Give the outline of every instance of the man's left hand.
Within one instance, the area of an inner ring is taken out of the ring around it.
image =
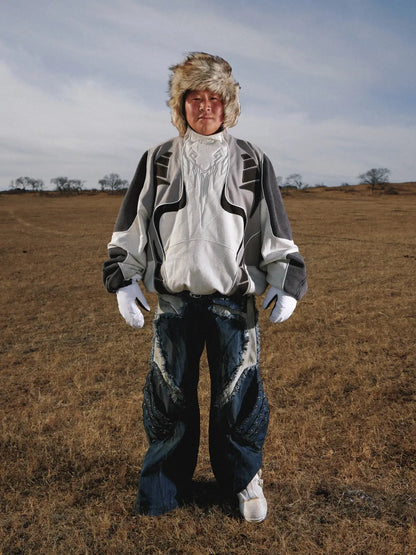
[[[296,299],[283,291],[283,290],[275,288],[274,286],[270,286],[263,303],[263,308],[266,309],[275,301],[275,303],[270,316],[270,321],[273,323],[279,323],[283,322],[289,318],[295,310],[297,303]]]

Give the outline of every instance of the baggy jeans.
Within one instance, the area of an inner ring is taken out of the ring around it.
[[[155,315],[151,365],[144,387],[143,420],[149,446],[142,466],[136,508],[138,514],[160,515],[178,507],[187,495],[196,465],[199,445],[200,421],[197,390],[198,386],[200,357],[205,346],[210,371],[211,395],[209,426],[209,447],[211,464],[215,478],[224,492],[233,495],[245,488],[262,465],[262,452],[269,420],[269,409],[259,372],[259,339],[257,315],[254,296],[223,296],[215,295],[199,296],[183,293],[174,295],[159,294],[159,304]]]

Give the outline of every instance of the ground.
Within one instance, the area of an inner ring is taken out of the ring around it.
[[[416,187],[408,185],[388,194],[355,187],[284,192],[295,240],[307,262],[309,291],[288,322],[272,325],[260,308],[262,374],[271,409],[271,420],[265,448],[263,474],[270,515],[260,526],[240,521],[237,505],[221,497],[210,470],[207,440],[209,381],[205,357],[202,362],[200,389],[202,438],[192,503],[161,518],[135,517],[134,505],[140,468],[147,445],[141,422],[142,389],[148,366],[152,333],[152,314],[147,314],[143,330],[128,328],[118,313],[115,296],[106,293],[101,282],[101,267],[122,197],[103,193],[63,196],[40,194],[0,195],[1,309],[1,346],[0,553],[147,553],[236,554],[243,553],[408,554],[416,552],[416,387],[415,383],[416,249]],[[147,295],[153,310],[156,297]]]

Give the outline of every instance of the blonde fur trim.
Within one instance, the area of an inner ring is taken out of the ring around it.
[[[193,52],[188,55],[183,63],[174,65],[169,68],[172,73],[169,82],[170,97],[168,104],[172,111],[172,122],[178,129],[180,136],[184,136],[187,129],[187,124],[184,113],[184,97],[187,92],[194,90],[209,90],[221,95],[224,108],[224,117],[223,128],[228,128],[236,125],[240,113],[239,92],[239,85],[232,76],[232,68],[223,58],[202,52]]]

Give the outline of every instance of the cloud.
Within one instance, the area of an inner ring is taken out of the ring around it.
[[[29,175],[42,178],[48,185],[50,178],[62,175],[86,180],[89,187],[97,186],[97,181],[106,173],[113,171],[130,180],[139,157],[148,147],[177,133],[171,124],[169,111],[164,105],[157,111],[121,88],[110,88],[95,80],[71,80],[62,83],[59,91],[51,93],[26,84],[16,77],[5,64],[0,64],[0,78],[3,85],[0,94],[0,102],[8,107],[0,130],[2,181],[3,188],[20,175]],[[413,146],[416,142],[416,128],[408,124],[394,124],[376,126],[353,122],[339,117],[323,120],[315,120],[306,113],[274,111],[261,117],[253,107],[248,112],[243,109],[239,124],[231,133],[251,140],[265,150],[275,164],[277,173],[284,176],[294,172],[302,173],[305,181],[312,185],[322,181],[329,185],[344,181],[355,182],[357,175],[372,167],[389,167],[392,171],[392,178],[407,179],[413,170]]]
[[[2,185],[7,185],[10,180],[22,175],[32,175],[47,181],[58,174],[68,174],[72,177],[95,181],[110,171],[132,173],[138,154],[150,146],[147,141],[158,142],[169,133],[173,135],[175,130],[169,124],[169,113],[166,107],[158,112],[150,109],[118,88],[111,89],[93,80],[70,81],[63,83],[58,93],[49,93],[20,81],[4,64],[0,64],[0,79],[2,83],[0,102],[9,108],[2,118],[0,141],[3,146],[1,155]],[[97,185],[93,181],[90,186]]]
[[[0,29],[3,35],[0,100],[6,108],[0,119],[1,164],[0,187],[8,186],[9,181],[25,173],[46,180],[63,173],[86,180],[92,187],[106,172],[116,172],[129,179],[134,171],[137,159],[146,148],[175,134],[166,105],[168,68],[190,50],[204,50],[222,55],[232,63],[235,76],[241,83],[242,114],[239,125],[231,131],[260,145],[278,166],[279,175],[300,172],[309,183],[321,181],[330,184],[354,180],[358,174],[373,166],[391,167],[393,179],[414,179],[416,168],[413,154],[416,92],[415,43],[411,28],[411,17],[388,4],[352,0],[347,3],[299,0],[290,3],[261,0],[255,3],[238,0],[230,4],[213,0],[209,6],[200,0],[145,1],[121,0],[74,0],[70,4],[39,0],[36,4],[24,0],[0,5]]]
[[[327,185],[338,185],[343,182],[356,183],[358,175],[373,167],[387,167],[391,169],[393,180],[402,181],[410,180],[414,174],[414,146],[416,142],[416,126],[409,123],[403,124],[389,124],[376,126],[352,122],[339,117],[326,120],[312,121],[305,113],[278,114],[275,118],[241,118],[238,131],[240,135],[249,138],[263,148],[274,164],[278,174],[284,177],[295,172],[301,174],[309,185],[323,182]]]

